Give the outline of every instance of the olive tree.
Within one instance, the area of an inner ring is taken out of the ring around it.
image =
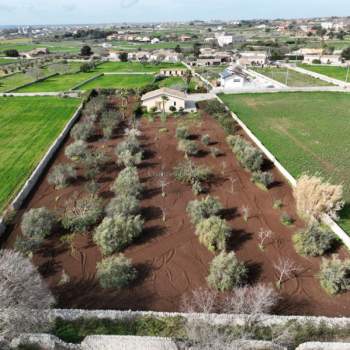
[[[69,164],[59,164],[55,166],[54,166],[48,176],[48,180],[49,184],[53,185],[58,189],[68,186],[71,181],[77,178],[77,173],[73,166]]]
[[[115,215],[119,214],[127,216],[130,215],[135,215],[139,213],[140,209],[139,200],[134,196],[126,194],[120,194],[122,195],[118,195],[110,201],[106,208],[106,212],[107,216],[112,217]]]
[[[15,251],[5,249],[0,251],[0,336],[11,338],[22,333],[27,333],[42,332],[49,329],[51,320],[48,311],[53,305],[55,301],[49,290],[41,278],[36,268],[32,265],[31,261],[20,253]]]
[[[57,221],[56,216],[47,209],[48,208],[35,208],[31,209],[25,213],[22,218],[21,225],[22,234],[30,238],[35,238],[35,237],[43,239],[51,234],[55,224]]]
[[[135,197],[139,197],[143,189],[143,186],[140,181],[136,167],[127,167],[121,171],[112,186],[113,192],[117,195],[130,195]]]
[[[190,201],[187,206],[186,210],[190,217],[192,223],[196,225],[202,220],[219,214],[220,210],[222,210],[222,206],[218,199],[208,195],[204,198],[202,200],[198,200]]]

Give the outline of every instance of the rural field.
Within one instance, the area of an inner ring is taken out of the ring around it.
[[[303,173],[320,173],[326,178],[337,184],[344,184],[346,202],[350,203],[350,183],[348,171],[350,165],[349,148],[346,141],[350,132],[349,112],[350,108],[350,95],[346,93],[311,92],[308,93],[245,94],[239,95],[220,95],[223,100],[242,120],[289,171],[293,176],[297,177]],[[350,233],[350,214],[347,206],[342,214],[341,225]]]
[[[77,73],[57,75],[44,80],[22,88],[17,89],[16,92],[22,93],[29,92],[55,92],[66,91],[70,90],[76,86],[93,77],[99,74],[95,72],[82,73],[84,72],[79,72]]]
[[[19,86],[32,82],[34,79],[33,77],[27,74],[23,73],[17,73],[12,75],[0,78],[0,92],[5,92],[14,89]]]
[[[317,65],[299,64],[298,66],[302,68],[310,71],[328,76],[342,81],[346,81],[347,74],[348,70],[346,67],[330,66],[321,65]],[[350,80],[350,73],[349,75],[349,82]]]
[[[81,86],[78,90],[88,90],[96,88],[96,89],[109,88],[115,88],[113,89],[124,88],[126,89],[131,88],[139,88],[148,85],[154,81],[154,76],[152,75],[138,74],[140,75],[134,74],[119,74],[115,75],[104,75],[97,78]]]
[[[257,72],[277,81],[291,87],[319,86],[328,86],[332,84],[310,76],[288,69],[288,73],[286,68],[268,67],[263,68],[252,68]]]
[[[105,73],[106,72],[125,72],[148,73],[159,73],[160,69],[186,68],[180,63],[169,63],[163,62],[159,64],[146,63],[134,62],[113,62],[109,61],[111,62],[106,62],[99,65],[96,69],[96,71]]]
[[[0,210],[3,210],[26,180],[32,171],[39,162],[51,144],[61,131],[66,123],[72,115],[80,102],[78,99],[62,99],[51,97],[0,97],[0,176],[1,180],[0,193]]]
[[[165,119],[149,114],[139,119],[137,136],[131,136],[129,121],[137,104],[138,96],[110,96],[101,100],[96,100],[88,107],[109,106],[106,115],[115,127],[107,138],[102,128],[104,121],[89,119],[89,112],[85,113],[61,149],[29,199],[16,217],[5,247],[12,247],[18,239],[24,239],[21,221],[23,213],[35,208],[46,208],[61,218],[60,230],[53,230],[33,252],[33,261],[55,295],[59,308],[175,311],[181,310],[181,299],[196,288],[208,286],[207,276],[213,261],[222,253],[235,253],[240,264],[245,265],[244,283],[251,286],[259,282],[275,285],[277,275],[273,264],[282,256],[290,258],[301,268],[298,273],[283,281],[279,290],[283,301],[274,312],[281,314],[329,315],[336,316],[350,314],[349,294],[344,294],[333,297],[323,291],[316,276],[320,266],[320,257],[305,259],[294,250],[292,235],[306,224],[297,217],[291,188],[277,171],[267,163],[275,182],[263,190],[254,183],[249,172],[243,168],[226,141],[227,133],[235,132],[237,137],[247,139],[243,131],[235,128],[229,115],[221,114],[221,123],[209,114],[208,102],[202,102],[198,113],[182,118],[170,115]],[[225,239],[215,237],[212,244],[200,239],[193,215],[186,209],[191,201],[204,201],[208,194],[221,208],[212,218],[225,227]],[[118,288],[102,282],[101,264],[122,254],[131,261],[138,274],[133,281]],[[87,155],[96,156],[102,161],[97,169],[91,169],[89,162],[70,153],[76,146],[79,128],[89,123],[92,127],[85,142]],[[79,200],[89,203],[93,201],[94,214],[85,222],[68,221],[80,204]],[[120,234],[125,235],[114,228],[104,230],[105,225],[119,218],[130,223],[130,238],[120,240]],[[182,171],[189,165],[194,173],[200,171],[201,192],[196,192]],[[131,141],[143,157],[130,164],[128,158],[123,157],[123,150]],[[74,176],[62,182],[62,177],[52,177],[59,166],[73,168]],[[183,141],[195,143],[198,153],[186,156],[180,147]],[[259,232],[264,229],[274,232],[263,249],[259,248]],[[123,199],[122,192],[135,200],[133,208],[113,206]],[[280,220],[283,213],[288,213],[293,222],[287,225]],[[126,106],[124,120],[117,109],[122,101]],[[342,257],[348,255],[343,247],[335,247]],[[187,131],[186,139],[180,139],[179,129]],[[282,203],[282,208],[273,206],[278,198]],[[205,134],[209,139],[208,143],[202,140]],[[217,298],[223,298],[225,294],[220,292]],[[245,213],[244,208],[249,208],[249,214]],[[98,184],[93,189],[90,184]]]

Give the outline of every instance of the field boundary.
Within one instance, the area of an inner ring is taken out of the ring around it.
[[[244,72],[251,76],[255,78],[257,77],[263,79],[264,79],[280,88],[288,88],[289,86],[271,78],[265,75],[255,71],[251,69],[243,69],[243,73]]]
[[[39,82],[44,81],[52,77],[59,75],[59,73],[56,73],[43,77],[31,82],[18,86],[17,87],[6,91],[8,93],[14,92],[19,89],[27,87]]]
[[[293,188],[296,186],[297,181],[267,148],[263,144],[236,114],[230,110],[219,96],[216,96],[217,100],[225,106],[226,110],[230,112],[232,117],[236,121],[249,137],[258,147],[282,174],[286,178]],[[340,238],[346,247],[350,250],[350,236],[333,220],[327,215],[323,215],[322,222],[330,227],[335,234]]]
[[[73,91],[78,89],[82,86],[94,80],[95,80],[104,75],[104,73],[101,73],[97,74],[97,75],[90,78],[76,85],[69,89],[69,91]]]
[[[81,102],[81,103],[76,110],[73,115],[66,124],[64,128],[59,135],[51,145],[46,153],[22,187],[10,204],[7,208],[10,208],[15,210],[19,209],[25,200],[29,195],[38,182],[45,171],[48,165],[58,150],[62,145],[66,137],[75,123],[79,118],[85,102]],[[6,229],[6,224],[3,215],[0,219],[0,237],[4,233]]]

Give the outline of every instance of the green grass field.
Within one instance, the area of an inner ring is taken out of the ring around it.
[[[6,77],[0,78],[0,92],[5,92],[15,88],[24,84],[32,82],[34,78],[27,74],[21,73],[16,73],[16,74]]]
[[[64,126],[73,114],[80,102],[78,99],[61,99],[54,97],[0,97],[0,196],[0,211],[4,208],[15,195],[39,162],[50,146],[62,130]]]
[[[344,67],[332,66],[317,65],[299,64],[298,66],[305,69],[310,71],[328,76],[342,81],[346,81],[347,73],[348,68]],[[350,71],[349,74],[348,80],[350,83]]]
[[[180,63],[166,63],[154,64],[135,62],[110,62],[112,61],[103,63],[96,68],[96,71],[101,72],[130,72],[149,73],[159,73],[160,69],[171,68],[186,68]]]
[[[161,42],[156,44],[146,43],[136,43],[121,41],[112,41],[113,49],[117,50],[130,51],[136,51],[140,49],[142,50],[143,49],[147,50],[152,49],[156,50],[161,49],[174,49],[178,44],[182,48],[189,48],[193,46],[194,42]],[[179,33],[178,30],[177,33]]]
[[[350,180],[349,176],[350,160],[350,149],[348,140],[350,131],[350,97],[349,93],[312,92],[308,93],[281,93],[259,94],[225,95],[220,96],[223,100],[242,120],[289,171],[293,176],[297,177],[306,172],[311,174],[319,173],[335,183],[344,185],[345,196],[346,202],[350,204]],[[350,233],[350,208],[348,204],[342,215],[341,225]]]
[[[24,93],[25,92],[53,92],[68,91],[77,85],[99,74],[95,72],[84,73],[80,72],[79,73],[59,75],[52,77],[40,82],[31,85],[23,88],[17,89],[16,92]]]
[[[149,84],[154,81],[154,75],[120,74],[117,75],[105,75],[98,78],[84,85],[79,88],[81,90],[88,90],[96,88],[112,88],[119,89],[126,88],[124,89],[131,88],[140,88]]]
[[[254,68],[255,71],[266,76],[275,80],[288,86],[294,87],[317,86],[327,86],[331,85],[331,84],[316,78],[314,78],[305,74],[299,73],[288,68],[288,78],[287,75],[287,68],[267,67],[264,68]]]

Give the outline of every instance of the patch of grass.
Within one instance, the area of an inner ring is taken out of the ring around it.
[[[122,72],[129,73],[127,72],[150,73],[159,73],[161,69],[165,69],[172,68],[170,69],[181,68],[186,68],[180,63],[169,63],[163,62],[159,64],[146,63],[136,62],[113,62],[109,61],[101,64],[96,69],[96,71],[101,72]]]
[[[350,164],[349,152],[346,141],[350,132],[350,121],[349,117],[350,103],[350,97],[349,93],[325,92],[313,92],[301,93],[254,94],[228,95],[220,95],[223,100],[242,120],[295,178],[304,173],[319,173],[332,182],[344,184],[344,194],[346,202],[350,203],[350,181],[348,176]],[[350,233],[350,212],[348,204],[341,214],[340,224]]]
[[[87,73],[80,72],[78,73],[59,75],[49,78],[45,80],[23,88],[16,90],[16,92],[52,92],[67,91],[71,89],[77,85],[97,75],[96,71]]]
[[[35,167],[39,162],[51,144],[61,131],[66,123],[72,115],[80,102],[78,99],[62,99],[54,97],[0,97],[0,189],[0,211],[4,208],[26,180]]]
[[[154,77],[152,75],[122,74],[124,75],[105,75],[98,78],[92,81],[87,83],[80,87],[80,90],[88,90],[96,88],[102,89],[103,88],[113,88],[117,89],[122,88],[139,88],[150,84],[154,81]]]
[[[272,67],[267,67],[263,68],[254,68],[255,71],[279,82],[292,87],[316,86],[328,86],[332,84],[310,76],[295,71],[291,69]]]
[[[325,75],[329,77],[337,79],[342,81],[346,81],[347,72],[347,68],[345,67],[331,66],[320,65],[316,65],[300,64],[298,66],[304,69],[317,73]],[[349,82],[350,80],[350,73],[349,75]]]

